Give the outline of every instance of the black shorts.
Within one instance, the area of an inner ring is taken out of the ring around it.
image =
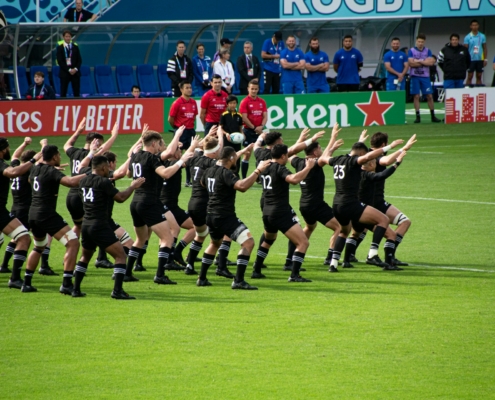
[[[37,220],[29,219],[29,223],[33,236],[37,238],[44,238],[47,234],[53,236],[62,229],[68,225],[66,221],[58,214],[54,214],[52,217],[42,220]]]
[[[484,62],[480,60],[476,61],[471,61],[468,71],[472,73],[473,72],[482,73],[484,69]]]
[[[243,128],[243,132],[245,136],[245,141],[243,142],[243,146],[246,147],[250,144],[256,142],[258,138],[258,136],[254,130],[246,128]]]
[[[131,202],[130,209],[134,227],[141,227],[145,225],[149,227],[156,225],[162,222],[166,221],[163,209],[163,205],[158,201],[155,203]]]
[[[81,244],[84,249],[94,251],[98,247],[105,249],[110,246],[119,241],[117,237],[112,229],[109,224],[97,223],[98,224],[91,225],[83,224],[81,231]]]
[[[264,230],[268,233],[276,233],[280,230],[284,234],[296,224],[298,224],[298,219],[296,214],[292,211],[293,212],[287,212],[275,214],[267,215],[263,215],[262,220],[263,218]]]
[[[117,223],[112,219],[110,219],[109,224],[110,228],[114,231],[116,231],[119,227],[120,229],[120,225]]]
[[[173,215],[178,225],[180,226],[190,217],[187,211],[184,210],[177,205],[172,205],[174,206],[169,207],[166,205],[163,206],[166,208],[166,211],[170,211]]]
[[[29,224],[29,210],[28,208],[26,209],[13,209],[11,210],[11,214],[21,222],[28,230],[30,229]]]
[[[0,231],[2,231],[12,220],[16,218],[13,213],[9,212],[6,208],[4,208],[0,210]]]
[[[392,205],[386,201],[382,200],[374,204],[373,207],[375,208],[384,214],[386,214],[387,211]]]
[[[302,215],[305,221],[309,225],[313,225],[319,222],[323,225],[325,225],[335,216],[332,209],[325,201],[319,205],[310,207],[306,207],[300,208],[301,215]]]
[[[230,215],[226,216],[214,214],[208,214],[206,218],[206,222],[209,229],[210,237],[214,240],[221,240],[224,236],[228,236],[234,241],[236,241],[240,234],[247,229],[246,225],[235,215]]]
[[[367,206],[365,204],[358,201],[344,204],[333,204],[333,212],[335,217],[341,226],[347,226],[351,221],[354,227],[360,225],[359,220],[364,211]]]
[[[206,217],[207,213],[206,210],[206,206],[204,209],[200,209],[188,210],[189,217],[192,219],[194,226],[200,227],[201,226],[206,225]]]
[[[80,220],[77,224],[77,225],[81,225],[82,223],[82,219],[84,216],[83,202],[79,195],[73,195],[69,194],[66,199],[66,206],[70,214],[72,219],[74,222]]]

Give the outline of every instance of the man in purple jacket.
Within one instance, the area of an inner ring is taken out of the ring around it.
[[[414,105],[416,112],[416,116],[415,123],[421,123],[420,112],[420,93],[426,96],[431,115],[431,122],[441,122],[441,120],[435,117],[434,110],[434,103],[432,95],[432,88],[430,80],[430,76],[429,67],[435,64],[435,60],[432,56],[431,52],[425,45],[426,36],[420,32],[416,39],[416,46],[409,50],[408,55],[408,61],[410,68],[411,83],[410,90],[410,94],[414,96]]]

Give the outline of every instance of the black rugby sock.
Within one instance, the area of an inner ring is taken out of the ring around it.
[[[330,248],[328,250],[326,259],[329,260],[331,260],[332,256],[333,250],[334,249]]]
[[[175,249],[174,259],[176,257],[180,257],[182,256],[182,252],[187,245],[187,244],[184,240],[180,240]]]
[[[33,277],[35,271],[31,271],[26,269],[24,279],[24,285],[29,286],[31,286],[32,277]]]
[[[332,255],[331,266],[332,266],[336,268],[338,267],[338,261],[340,260],[341,254],[344,249],[346,242],[346,238],[344,238],[340,236],[338,236],[335,242],[334,249]]]
[[[291,277],[294,278],[299,276],[299,272],[305,257],[305,253],[297,251],[295,251],[293,255],[292,264],[292,268]]]
[[[386,231],[386,228],[380,226],[376,226],[373,233],[373,237],[371,245],[369,252],[368,258],[372,258],[376,255],[378,254],[378,250],[380,243],[384,236]]]
[[[74,278],[75,276],[74,283],[74,290],[80,290],[80,286],[87,270],[87,268],[88,264],[83,262],[79,261],[76,266],[75,271]]]
[[[129,250],[126,267],[126,275],[128,276],[132,276],[132,272],[134,265],[139,257],[142,250],[143,249],[137,248],[139,247],[132,246],[130,250]]]
[[[9,242],[6,247],[3,262],[1,267],[4,268],[8,268],[8,263],[9,265],[10,260],[14,254],[16,243],[14,242]]]
[[[384,246],[385,258],[385,262],[391,266],[395,257],[395,241],[387,239]]]
[[[137,264],[142,266],[143,264],[143,258],[147,251],[148,243],[149,242],[147,239],[144,245],[140,250],[136,263]],[[132,248],[134,248],[133,246]]]
[[[168,261],[168,262],[166,263],[171,264],[174,262],[175,256],[175,249],[177,241],[177,239],[175,236],[174,239],[172,247],[169,254]]]
[[[231,243],[232,242],[223,240],[219,248],[218,253],[217,259],[218,261],[218,269],[224,270],[227,269],[227,259],[230,249]]]
[[[190,250],[186,261],[188,265],[192,267],[193,270],[194,268],[194,264],[197,257],[202,248],[203,244],[203,243],[193,240],[190,246]]]
[[[264,247],[260,245],[257,251],[257,256],[253,267],[256,273],[261,273],[261,269],[265,259],[266,259],[267,255],[268,255],[269,249]]]
[[[244,277],[245,271],[246,271],[250,256],[248,255],[238,255],[237,258],[237,269],[235,278],[235,282],[239,283],[240,282],[244,281]]]
[[[123,283],[125,275],[126,268],[126,264],[115,264],[114,267],[115,282],[114,285],[114,291],[119,291],[123,289]]]
[[[101,247],[98,248],[98,253],[97,260],[101,261],[106,260],[108,261],[107,255],[105,249]]]
[[[168,262],[170,253],[170,248],[168,247],[160,247],[158,253],[158,266],[156,276],[158,277],[162,277],[164,276],[165,266]]]
[[[12,275],[16,277],[14,280],[16,280],[20,279],[20,273],[23,265],[26,260],[27,256],[27,251],[23,250],[15,250],[13,254],[14,261],[13,262],[13,271]]]
[[[403,236],[399,234],[396,234],[395,247],[396,251],[399,245],[402,241],[403,240]]]
[[[286,258],[286,264],[290,264],[293,260],[293,257],[296,247],[291,241],[288,241],[288,250]]]
[[[249,161],[242,160],[241,165],[241,171],[242,177],[244,180],[247,176],[249,165]]]
[[[344,262],[350,262],[350,259],[351,255],[354,255],[356,251],[357,244],[356,240],[350,237],[346,239],[345,251],[344,258]]]
[[[359,237],[356,241],[356,247],[355,251],[357,251],[357,249],[362,242],[366,237],[366,232],[362,232],[359,236]],[[355,253],[351,254],[355,256]]]
[[[203,255],[201,268],[200,273],[200,278],[201,280],[205,280],[207,275],[208,270],[211,265],[213,262],[215,255],[204,253]]]
[[[45,248],[41,256],[41,268],[48,268],[49,266],[48,260],[49,260],[50,251],[50,247],[45,247]]]

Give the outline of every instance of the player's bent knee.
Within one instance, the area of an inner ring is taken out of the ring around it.
[[[122,245],[123,245],[128,241],[131,239],[131,238],[127,231],[124,230],[124,232],[120,238],[119,240]]]
[[[236,242],[242,246],[244,246],[245,242],[251,239],[252,241],[252,236],[249,230],[243,223],[234,233],[232,237]]]
[[[29,238],[29,233],[27,229],[27,228],[22,225],[20,225],[8,234],[8,235],[12,240],[17,242],[21,237],[26,236]]]
[[[209,232],[209,230],[207,226],[206,229],[202,232],[198,232],[200,231],[196,230],[196,234],[198,237],[202,237],[203,238],[207,236]]]
[[[410,225],[411,223],[409,219],[405,214],[401,213],[399,213],[394,219],[392,223],[395,225],[399,226],[404,223],[408,223]]]
[[[42,248],[43,248],[47,245],[48,241],[48,236],[44,236],[46,237],[42,240],[40,240],[34,239],[34,243],[35,247]]]
[[[70,243],[73,245],[75,245],[70,242],[72,241],[76,241],[78,245],[79,243],[77,234],[72,230],[68,230],[59,240],[59,241],[62,245],[67,246],[68,243]]]

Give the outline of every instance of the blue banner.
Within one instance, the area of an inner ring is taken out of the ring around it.
[[[495,0],[280,0],[280,18],[287,19],[301,18],[342,19],[380,18],[389,18],[420,17],[424,18],[439,17],[458,17],[495,15]]]

